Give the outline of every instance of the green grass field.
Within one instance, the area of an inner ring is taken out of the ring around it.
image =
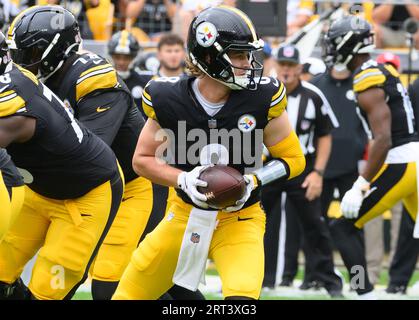
[[[298,289],[298,285],[301,283],[303,276],[303,270],[301,267],[297,275],[293,288],[285,287],[279,287],[275,289],[271,289],[267,290],[263,289],[261,295],[261,300],[329,300],[331,299],[324,289],[317,291],[312,290],[304,291]],[[377,295],[379,299],[392,300],[419,300],[419,286],[412,287],[415,283],[419,281],[419,271],[415,271],[409,284],[408,295],[390,295],[384,292],[386,286],[388,282],[388,270],[383,270],[380,275],[380,279],[376,286]],[[207,281],[207,285],[200,288],[208,300],[218,300],[222,299],[218,274],[215,269],[208,269],[206,275]],[[91,300],[92,298],[90,293],[85,289],[89,286],[84,286],[85,291],[79,290],[72,299],[75,300]],[[349,292],[346,284],[344,292],[345,299],[356,299],[356,294],[353,292]],[[347,284],[349,279],[346,269],[342,268],[338,268],[343,275]]]

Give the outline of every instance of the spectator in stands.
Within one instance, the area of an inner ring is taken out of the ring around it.
[[[315,6],[314,5],[314,1],[308,0],[310,1],[294,0],[288,0],[287,7],[287,36],[291,36],[309,22],[311,17],[314,13]]]
[[[115,32],[123,30],[125,28],[126,18],[126,14],[128,3],[131,1],[127,0],[110,0],[113,5],[113,25],[113,31]]]
[[[19,10],[17,6],[10,0],[0,0],[0,30],[1,30],[5,33],[7,33],[7,30],[9,22],[19,13]]]
[[[274,57],[273,56],[273,51],[268,41],[265,41],[265,43],[263,49],[260,54],[261,54],[264,68],[263,71],[263,76],[269,76],[276,77],[276,73],[275,68],[276,62]]]
[[[171,31],[172,27],[172,19],[174,18],[177,8],[176,1],[170,0],[130,0],[127,6],[126,13],[127,20],[126,23],[126,28],[130,29],[133,24],[138,27],[148,35],[153,40],[158,40],[162,33]]]
[[[181,36],[184,41],[186,41],[189,27],[190,23],[195,16],[200,12],[206,8],[216,6],[221,4],[236,7],[236,0],[183,0],[177,15],[176,24],[174,27],[173,31]]]
[[[376,35],[376,44],[377,48],[400,47],[406,47],[406,33],[403,27],[403,22],[410,17],[412,17],[419,20],[419,7],[417,3],[412,4],[417,1],[410,0],[406,0],[406,5],[381,4],[376,6],[373,11],[372,16],[374,23],[374,28]],[[419,48],[419,31],[414,36],[417,48]]]
[[[184,72],[185,50],[184,43],[182,39],[178,35],[169,33],[162,36],[157,46],[157,58],[160,62],[160,66],[157,75],[161,77],[176,77],[181,76]]]
[[[86,13],[87,9],[94,8],[98,6],[100,0],[86,0],[82,1],[74,0],[47,0],[47,4],[54,4],[59,5],[65,8],[71,12],[76,18],[78,22],[80,29],[81,37],[84,39],[93,39],[93,34],[89,25],[89,22]]]

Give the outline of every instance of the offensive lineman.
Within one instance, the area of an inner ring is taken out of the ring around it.
[[[129,90],[113,68],[106,60],[94,54],[78,54],[77,51],[81,42],[78,23],[70,12],[58,6],[34,6],[24,11],[16,17],[9,28],[8,40],[12,55],[15,62],[31,71],[55,93],[72,111],[76,118],[111,147],[117,157],[125,177],[125,190],[120,209],[110,230],[99,251],[92,269],[92,295],[94,299],[110,299],[129,260],[131,253],[136,247],[149,218],[152,206],[152,195],[151,182],[135,173],[132,168],[132,158],[138,137],[144,123],[143,119],[130,94]],[[54,19],[63,23],[53,24]]]
[[[1,72],[0,79],[2,90],[0,102],[0,147],[5,147],[16,165],[23,171],[26,185],[24,203],[21,211],[0,245],[0,299],[39,299],[50,300],[71,299],[78,286],[85,281],[89,269],[117,213],[123,193],[123,175],[119,168],[116,158],[112,151],[106,144],[73,118],[73,116],[60,100],[30,72],[14,64],[11,60],[4,35],[0,33]],[[33,270],[28,289],[19,277],[24,265],[39,251]]]

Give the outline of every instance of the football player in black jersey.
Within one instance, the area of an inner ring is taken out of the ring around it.
[[[117,32],[113,35],[108,43],[108,53],[112,60],[115,69],[124,81],[130,90],[138,107],[141,108],[141,98],[143,89],[148,82],[154,76],[154,72],[141,70],[137,67],[134,66],[136,58],[141,50],[139,43],[133,35],[127,30]]]
[[[132,167],[132,159],[139,134],[142,128],[144,121],[128,89],[115,70],[106,60],[95,54],[77,54],[80,43],[79,27],[73,15],[65,9],[58,6],[35,6],[24,11],[15,18],[10,27],[8,34],[8,41],[14,61],[30,70],[56,94],[66,105],[68,111],[73,113],[76,118],[112,148],[120,164],[125,177],[126,184],[123,199],[117,216],[98,254],[92,269],[92,294],[94,299],[110,299],[133,251],[136,247],[147,222],[152,208],[152,195],[151,182],[135,173]]]
[[[148,119],[139,139],[133,161],[135,170],[157,183],[176,188],[177,195],[170,202],[170,207],[164,220],[140,243],[122,277],[113,299],[156,299],[175,283],[196,291],[208,257],[213,258],[223,283],[223,296],[228,299],[259,299],[264,271],[263,239],[265,227],[265,216],[259,204],[259,187],[276,179],[286,179],[300,174],[304,170],[305,160],[298,139],[287,118],[285,89],[283,84],[274,79],[258,77],[263,68],[253,55],[255,51],[263,48],[263,42],[258,37],[252,22],[242,11],[231,7],[221,6],[202,11],[193,21],[189,30],[188,43],[189,65],[191,76],[176,78],[160,78],[150,81],[143,92],[143,106]],[[200,173],[212,163],[230,165],[245,175],[246,195],[232,206],[225,208],[209,208],[206,196],[197,190],[197,186],[205,186],[205,182],[198,179]],[[261,168],[263,142],[276,160]],[[165,155],[167,150],[166,163],[160,158],[160,151]]]
[[[370,24],[357,16],[348,16],[333,23],[327,33],[325,47],[326,61],[342,69],[347,68],[354,72],[353,88],[359,108],[358,113],[368,135],[373,141],[365,169],[354,183],[351,189],[345,193],[341,203],[342,212],[345,218],[337,220],[335,225],[336,243],[351,277],[351,284],[361,298],[370,299],[375,298],[367,273],[363,243],[359,231],[365,223],[393,207],[401,199],[412,218],[416,218],[418,207],[417,172],[417,162],[419,158],[419,139],[409,96],[400,81],[398,72],[390,65],[382,65],[371,59],[370,53],[374,47],[373,36]]]
[[[110,148],[83,125],[78,122],[60,99],[31,73],[11,61],[4,35],[0,34],[1,59],[0,80],[1,85],[0,112],[0,147],[6,147],[16,166],[20,168],[25,180],[25,199],[21,211],[0,245],[0,299],[34,298],[39,299],[70,299],[80,284],[85,281],[89,269],[117,213],[123,193],[123,175],[119,168],[116,157]],[[34,266],[28,290],[23,284],[19,277],[24,266],[39,249],[39,253]]]
[[[146,116],[142,108],[141,98],[143,89],[152,78],[157,78],[161,76],[160,71],[157,75],[150,71],[143,71],[133,65],[141,48],[135,37],[127,30],[123,30],[114,34],[108,43],[108,52],[113,62],[114,67],[129,88],[134,99],[141,112]],[[158,45],[158,56],[161,60],[160,65],[163,73],[171,73],[171,76],[178,76],[184,73],[182,63],[184,56],[183,41],[177,36],[172,34],[162,35]],[[150,200],[153,206],[150,217],[140,241],[152,230],[154,229],[164,216],[167,206],[167,197],[174,192],[166,187],[157,184],[153,184],[153,198]],[[188,299],[202,299],[203,295],[199,292],[192,292],[180,287],[175,286],[168,292],[173,299]]]
[[[0,243],[8,230],[12,225],[21,209],[24,199],[24,183],[20,174],[4,148],[0,148],[0,201],[1,205],[0,220]]]

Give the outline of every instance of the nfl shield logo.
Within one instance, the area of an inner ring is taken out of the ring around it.
[[[197,233],[192,233],[191,238],[190,237],[191,242],[196,244],[200,242],[200,235]]]
[[[306,120],[302,120],[301,123],[301,128],[302,130],[306,130],[310,128],[310,122]]]

